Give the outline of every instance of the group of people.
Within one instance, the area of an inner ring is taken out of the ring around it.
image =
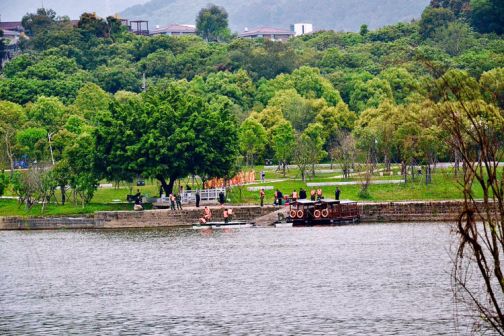
[[[314,189],[310,190],[310,201],[318,201],[324,198],[322,189],[318,188],[317,190]],[[307,191],[301,188],[299,194],[295,189],[290,196],[291,201],[296,201],[299,199],[307,199]],[[274,195],[274,205],[277,206],[277,205],[281,206],[283,204],[284,196],[282,192],[278,189],[276,189]],[[260,204],[261,208],[264,205],[265,193],[264,187],[259,190]],[[338,186],[335,191],[335,200],[339,200],[341,192]]]
[[[170,209],[173,210],[182,210],[181,196],[179,192],[179,194],[175,194],[171,193],[168,198],[170,202]]]
[[[206,224],[211,221],[212,217],[212,214],[210,209],[206,206],[205,205],[204,211],[202,215],[199,219],[199,223],[202,224]],[[232,220],[233,214],[233,210],[230,208],[225,208],[223,212],[224,223],[228,223]]]

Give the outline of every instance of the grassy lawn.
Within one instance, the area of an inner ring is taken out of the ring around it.
[[[20,216],[24,217],[37,216],[50,216],[69,215],[86,214],[93,213],[97,211],[124,210],[132,210],[133,205],[127,204],[108,204],[90,203],[84,207],[67,203],[65,206],[57,205],[48,205],[43,213],[40,205],[35,205],[29,210],[26,209],[24,205],[21,205],[15,200],[0,199],[0,216]]]
[[[413,182],[408,175],[408,184],[370,184],[369,189],[370,198],[365,199],[359,198],[360,185],[348,185],[340,186],[341,194],[341,199],[360,201],[376,201],[435,200],[450,200],[462,198],[461,187],[451,171],[447,169],[437,169],[433,175],[433,184],[425,185],[424,176],[417,176]],[[96,211],[117,210],[131,210],[133,205],[121,203],[126,201],[126,195],[139,189],[142,194],[151,197],[157,197],[159,193],[159,184],[154,180],[145,180],[146,186],[139,187],[123,184],[118,188],[99,188],[96,192],[91,204],[84,207],[72,204],[70,195],[68,195],[69,201],[65,206],[51,205],[42,213],[39,204],[28,211],[14,200],[0,200],[0,216],[49,216],[92,213]],[[273,170],[266,170],[266,182],[253,184],[240,187],[234,187],[227,196],[233,204],[253,203],[251,204],[259,204],[259,191],[247,191],[248,187],[272,186],[282,191],[284,195],[291,194],[294,189],[298,191],[303,188],[309,192],[310,188],[305,184],[312,182],[340,182],[361,181],[362,177],[354,176],[349,179],[335,178],[341,176],[341,172],[320,173],[305,182],[301,181],[299,170],[291,167],[284,178],[281,172]],[[374,180],[400,180],[404,177],[397,175],[398,167],[393,167],[394,176],[381,176],[377,171],[373,177]],[[334,198],[335,186],[322,187],[325,198]],[[266,190],[266,203],[273,203],[274,190]],[[254,168],[257,174],[257,181],[260,181],[259,174],[265,167],[258,166]],[[476,197],[481,197],[481,191],[476,186],[474,192]],[[188,179],[181,182],[183,186],[190,181]],[[13,195],[9,191],[5,195]],[[200,187],[195,185],[193,189]],[[317,169],[328,169],[327,167]]]
[[[394,201],[417,200],[450,200],[462,198],[461,186],[459,185],[458,180],[449,171],[443,170],[438,170],[432,177],[432,184],[425,185],[424,176],[417,176],[414,181],[409,180],[407,184],[370,184],[369,189],[370,199],[363,199],[359,197],[360,185],[348,185],[340,186],[341,194],[340,198],[343,199],[361,201]],[[241,187],[242,194],[240,198],[240,188],[233,188],[232,192],[228,196],[233,203],[259,203],[259,192],[255,191],[248,191],[246,187],[259,186],[272,186],[279,189],[284,195],[291,194],[294,189],[298,191],[303,188],[309,192],[310,188],[305,183],[300,180],[285,180],[285,181],[269,183],[267,182]],[[316,178],[306,182],[334,182],[359,181],[359,178],[341,179]],[[335,185],[327,187],[321,187],[326,198],[334,198]],[[373,179],[382,180],[388,180],[392,179],[399,180],[403,177],[397,176],[374,176]],[[266,190],[266,203],[273,203],[274,190]],[[476,197],[481,197],[481,190],[476,186],[474,192]]]

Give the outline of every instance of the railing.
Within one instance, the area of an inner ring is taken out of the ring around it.
[[[218,200],[219,193],[223,192],[226,196],[226,192],[225,188],[216,188],[212,189],[205,189],[199,191],[200,197],[200,201],[211,201]],[[181,202],[184,204],[191,203],[195,203],[196,199],[196,190],[192,190],[190,191],[184,191],[181,195]],[[168,203],[169,201],[168,197],[163,197],[157,200],[160,203]]]

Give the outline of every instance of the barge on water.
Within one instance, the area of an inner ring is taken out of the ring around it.
[[[316,201],[303,199],[292,202],[289,206],[289,216],[286,221],[294,226],[308,226],[331,225],[339,225],[347,223],[355,223],[360,221],[360,214],[357,202],[349,201],[342,201],[330,199],[323,199]]]

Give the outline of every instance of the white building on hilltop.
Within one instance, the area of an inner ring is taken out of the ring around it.
[[[309,23],[296,23],[291,25],[291,30],[294,32],[295,36],[299,36],[311,33],[313,32],[313,24]]]

